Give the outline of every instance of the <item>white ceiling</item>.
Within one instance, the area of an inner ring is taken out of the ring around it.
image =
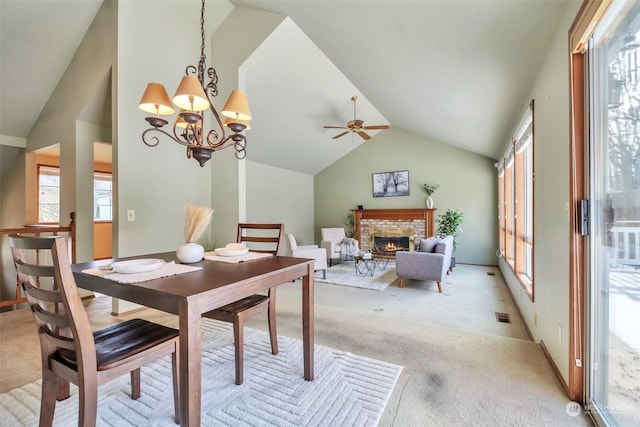
[[[99,8],[103,0],[0,0],[0,134],[24,138],[28,135],[46,102],[67,67]]]
[[[368,125],[390,123],[392,128],[398,127],[493,158],[498,157],[527,102],[526,98],[566,7],[568,0],[341,0],[230,0],[235,6],[252,7],[290,16],[243,65],[253,116],[248,148],[252,160],[314,174],[362,142],[348,135],[335,141],[330,138],[339,132],[321,128],[325,124],[340,125],[353,118],[351,96],[358,94],[358,117]],[[0,0],[0,117],[0,134],[21,137],[26,137],[100,6],[102,0]],[[210,0],[207,7],[216,7]]]

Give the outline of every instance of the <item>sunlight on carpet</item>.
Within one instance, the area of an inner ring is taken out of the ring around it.
[[[303,377],[302,341],[279,336],[279,355],[271,355],[268,333],[245,327],[244,385],[235,386],[233,337],[229,324],[203,318],[202,399],[202,425],[235,425],[374,426],[378,423],[402,369],[400,366],[315,345],[315,381],[305,381]],[[125,375],[99,387],[98,425],[129,426],[174,426],[170,357],[166,358],[142,368],[142,396],[137,401],[129,398],[129,376]],[[38,424],[41,388],[38,381],[0,395],[0,426],[32,426]],[[77,388],[72,385],[72,397],[56,404],[55,426],[75,425],[77,421],[78,401]]]
[[[326,274],[326,279],[322,279],[322,272],[317,272],[314,279],[317,282],[362,288],[381,291],[385,289],[391,284],[398,279],[395,268],[395,264],[390,262],[383,270],[376,267],[371,277],[368,273],[366,276],[357,275],[354,262],[342,262],[328,268]]]

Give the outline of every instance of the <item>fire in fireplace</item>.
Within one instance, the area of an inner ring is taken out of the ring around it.
[[[370,232],[370,238],[372,251],[380,253],[392,253],[398,251],[405,251],[414,250],[414,229],[372,229]]]
[[[374,251],[379,252],[389,252],[402,251],[409,250],[409,239],[408,235],[403,237],[374,237]]]

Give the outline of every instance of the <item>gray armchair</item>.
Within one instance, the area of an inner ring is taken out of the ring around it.
[[[453,236],[447,236],[441,239],[434,237],[421,240],[419,251],[402,251],[396,253],[396,271],[399,278],[400,278],[399,287],[403,287],[403,283],[405,278],[416,280],[429,281],[436,281],[439,292],[442,292],[441,283],[450,270],[451,259],[453,250]]]

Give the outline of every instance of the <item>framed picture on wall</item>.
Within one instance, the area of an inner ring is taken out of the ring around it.
[[[409,196],[409,171],[395,171],[391,172],[372,173],[373,193],[373,197]]]

